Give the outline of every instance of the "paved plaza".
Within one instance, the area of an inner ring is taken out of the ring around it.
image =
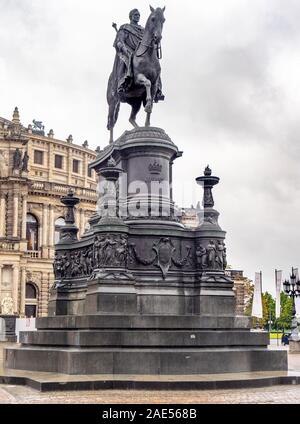
[[[275,404],[300,403],[300,386],[276,386],[264,388],[245,389],[202,391],[105,391],[86,391],[52,392],[42,393],[26,387],[22,386],[0,385],[0,404],[74,404],[108,404],[112,403],[131,404],[174,404],[178,403],[191,404],[204,404],[208,403],[225,404],[245,404],[249,403],[258,404]]]

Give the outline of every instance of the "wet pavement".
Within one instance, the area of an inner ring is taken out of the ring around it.
[[[136,391],[132,390],[126,391],[117,390],[97,391],[80,391],[52,392],[42,393],[23,386],[0,385],[0,404],[109,404],[113,403],[122,404],[203,404],[211,403],[222,404],[242,404],[246,403],[257,404],[285,404],[300,403],[300,386],[276,386],[264,388],[248,389],[220,390],[182,391]]]

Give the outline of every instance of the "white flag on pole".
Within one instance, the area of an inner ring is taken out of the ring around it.
[[[281,303],[280,298],[282,282],[282,271],[280,270],[276,270],[275,272],[276,278],[275,276],[276,292],[276,318],[278,318],[280,317],[281,309]]]
[[[263,318],[262,301],[262,274],[260,271],[259,273],[255,273],[255,280],[254,293],[252,309],[252,316],[259,318]]]
[[[299,316],[300,312],[300,298],[296,296],[295,301],[296,315]],[[298,268],[294,268],[294,273],[296,277],[296,281],[300,280],[299,279],[299,270]]]

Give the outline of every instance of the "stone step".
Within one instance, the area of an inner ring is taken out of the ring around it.
[[[115,328],[124,329],[194,329],[247,329],[251,327],[251,317],[237,316],[209,316],[187,315],[110,315],[75,315],[38,318],[36,321],[37,328],[41,330],[46,329],[117,329]]]
[[[27,345],[69,346],[97,346],[110,347],[114,346],[121,347],[149,347],[153,346],[170,347],[183,347],[230,346],[267,346],[269,342],[269,334],[261,332],[237,331],[219,331],[163,330],[103,330],[99,331],[91,330],[72,331],[60,330],[52,330],[50,331],[41,330],[34,332],[20,332],[20,343]]]
[[[233,348],[192,348],[188,349],[170,348],[133,349],[105,348],[61,348],[32,347],[20,347],[5,349],[5,367],[15,369],[72,374],[125,374],[176,375],[212,374],[238,372],[273,371],[287,370],[287,355],[285,351],[275,351],[262,348]]]

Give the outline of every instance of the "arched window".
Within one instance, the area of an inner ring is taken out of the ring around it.
[[[64,227],[66,224],[65,220],[62,216],[55,221],[55,244],[57,244],[60,238],[60,234],[62,227]]]
[[[37,297],[37,291],[34,285],[30,283],[27,283],[26,286],[26,299],[36,299]]]
[[[25,300],[25,314],[27,318],[34,318],[37,316],[38,296],[37,288],[36,287],[33,283],[29,282],[30,283],[26,283]]]
[[[27,214],[26,227],[27,248],[30,251],[37,251],[38,249],[38,226],[39,228],[38,222],[34,215],[30,214]]]

